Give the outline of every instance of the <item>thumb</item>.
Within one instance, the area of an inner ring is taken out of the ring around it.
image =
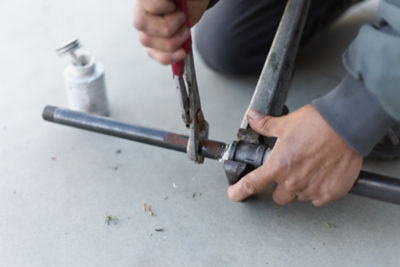
[[[230,186],[227,191],[228,197],[232,200],[236,202],[241,201],[254,194],[260,191],[268,185],[273,182],[277,175],[278,174],[266,165],[263,165],[258,168],[245,176],[235,184]]]
[[[247,117],[249,124],[253,130],[262,135],[267,136],[272,136],[276,137],[279,136],[279,124],[279,118],[268,116],[262,115],[259,111],[252,109],[247,113]]]

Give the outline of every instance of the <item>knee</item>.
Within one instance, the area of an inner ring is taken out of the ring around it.
[[[195,43],[197,49],[201,57],[208,67],[218,72],[228,74],[235,74],[233,75],[248,73],[246,72],[250,71],[245,68],[244,63],[247,58],[245,52],[246,48],[242,46],[225,33],[224,35],[214,34],[208,32],[206,37],[205,34],[196,34]]]
[[[237,0],[221,0],[214,8],[206,12],[198,25],[196,25],[195,37],[195,44],[200,55],[206,64],[215,71],[233,75],[244,74],[254,74],[261,70],[279,20],[274,19],[276,16],[276,12],[280,13],[280,10],[284,8],[284,3],[278,0],[259,0],[255,1]],[[267,16],[259,18],[259,14],[263,14],[263,10],[267,12]],[[276,11],[271,13],[271,9]]]

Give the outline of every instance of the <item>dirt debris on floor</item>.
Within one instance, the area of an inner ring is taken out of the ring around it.
[[[119,221],[118,217],[111,215],[104,214],[105,219],[104,223],[108,225],[115,224],[113,225],[117,225],[119,222]]]
[[[328,222],[325,222],[325,224],[328,228],[333,229],[337,228],[335,227],[337,226],[333,224]]]
[[[192,195],[192,198],[195,198],[197,195],[197,197],[201,197],[202,195],[202,193],[200,192],[196,193],[198,192],[194,192]]]

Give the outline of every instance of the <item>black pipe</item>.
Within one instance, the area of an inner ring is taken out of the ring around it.
[[[45,120],[78,128],[148,144],[165,148],[185,153],[188,140],[188,136],[123,123],[107,118],[70,110],[57,108],[52,106],[46,106],[43,112],[43,117]],[[368,172],[361,171],[358,178],[350,192],[350,193],[378,200],[386,201],[391,203],[400,204],[400,179],[390,177]],[[268,153],[263,145],[249,144],[241,142],[237,147],[233,160],[250,165],[252,170],[263,164],[264,158],[263,153]],[[209,158],[218,160],[222,158],[227,144],[217,141],[207,140],[202,141],[200,155]]]
[[[396,204],[400,204],[400,179],[373,173],[364,171],[361,171],[358,178],[350,192],[350,193],[361,196],[392,203]]]

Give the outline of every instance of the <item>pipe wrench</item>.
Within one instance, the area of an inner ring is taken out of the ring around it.
[[[189,140],[187,146],[187,154],[190,159],[198,163],[203,163],[204,159],[199,153],[200,149],[200,140],[204,139],[208,139],[208,133],[209,127],[207,122],[204,117],[201,107],[200,97],[198,89],[192,49],[192,39],[191,36],[185,42],[182,47],[186,53],[185,59],[179,62],[172,64],[173,79],[174,79],[176,87],[180,94],[180,99],[182,111],[182,118],[186,126],[190,131]],[[184,25],[190,28],[188,8],[186,0],[175,0],[176,5],[188,16]]]

